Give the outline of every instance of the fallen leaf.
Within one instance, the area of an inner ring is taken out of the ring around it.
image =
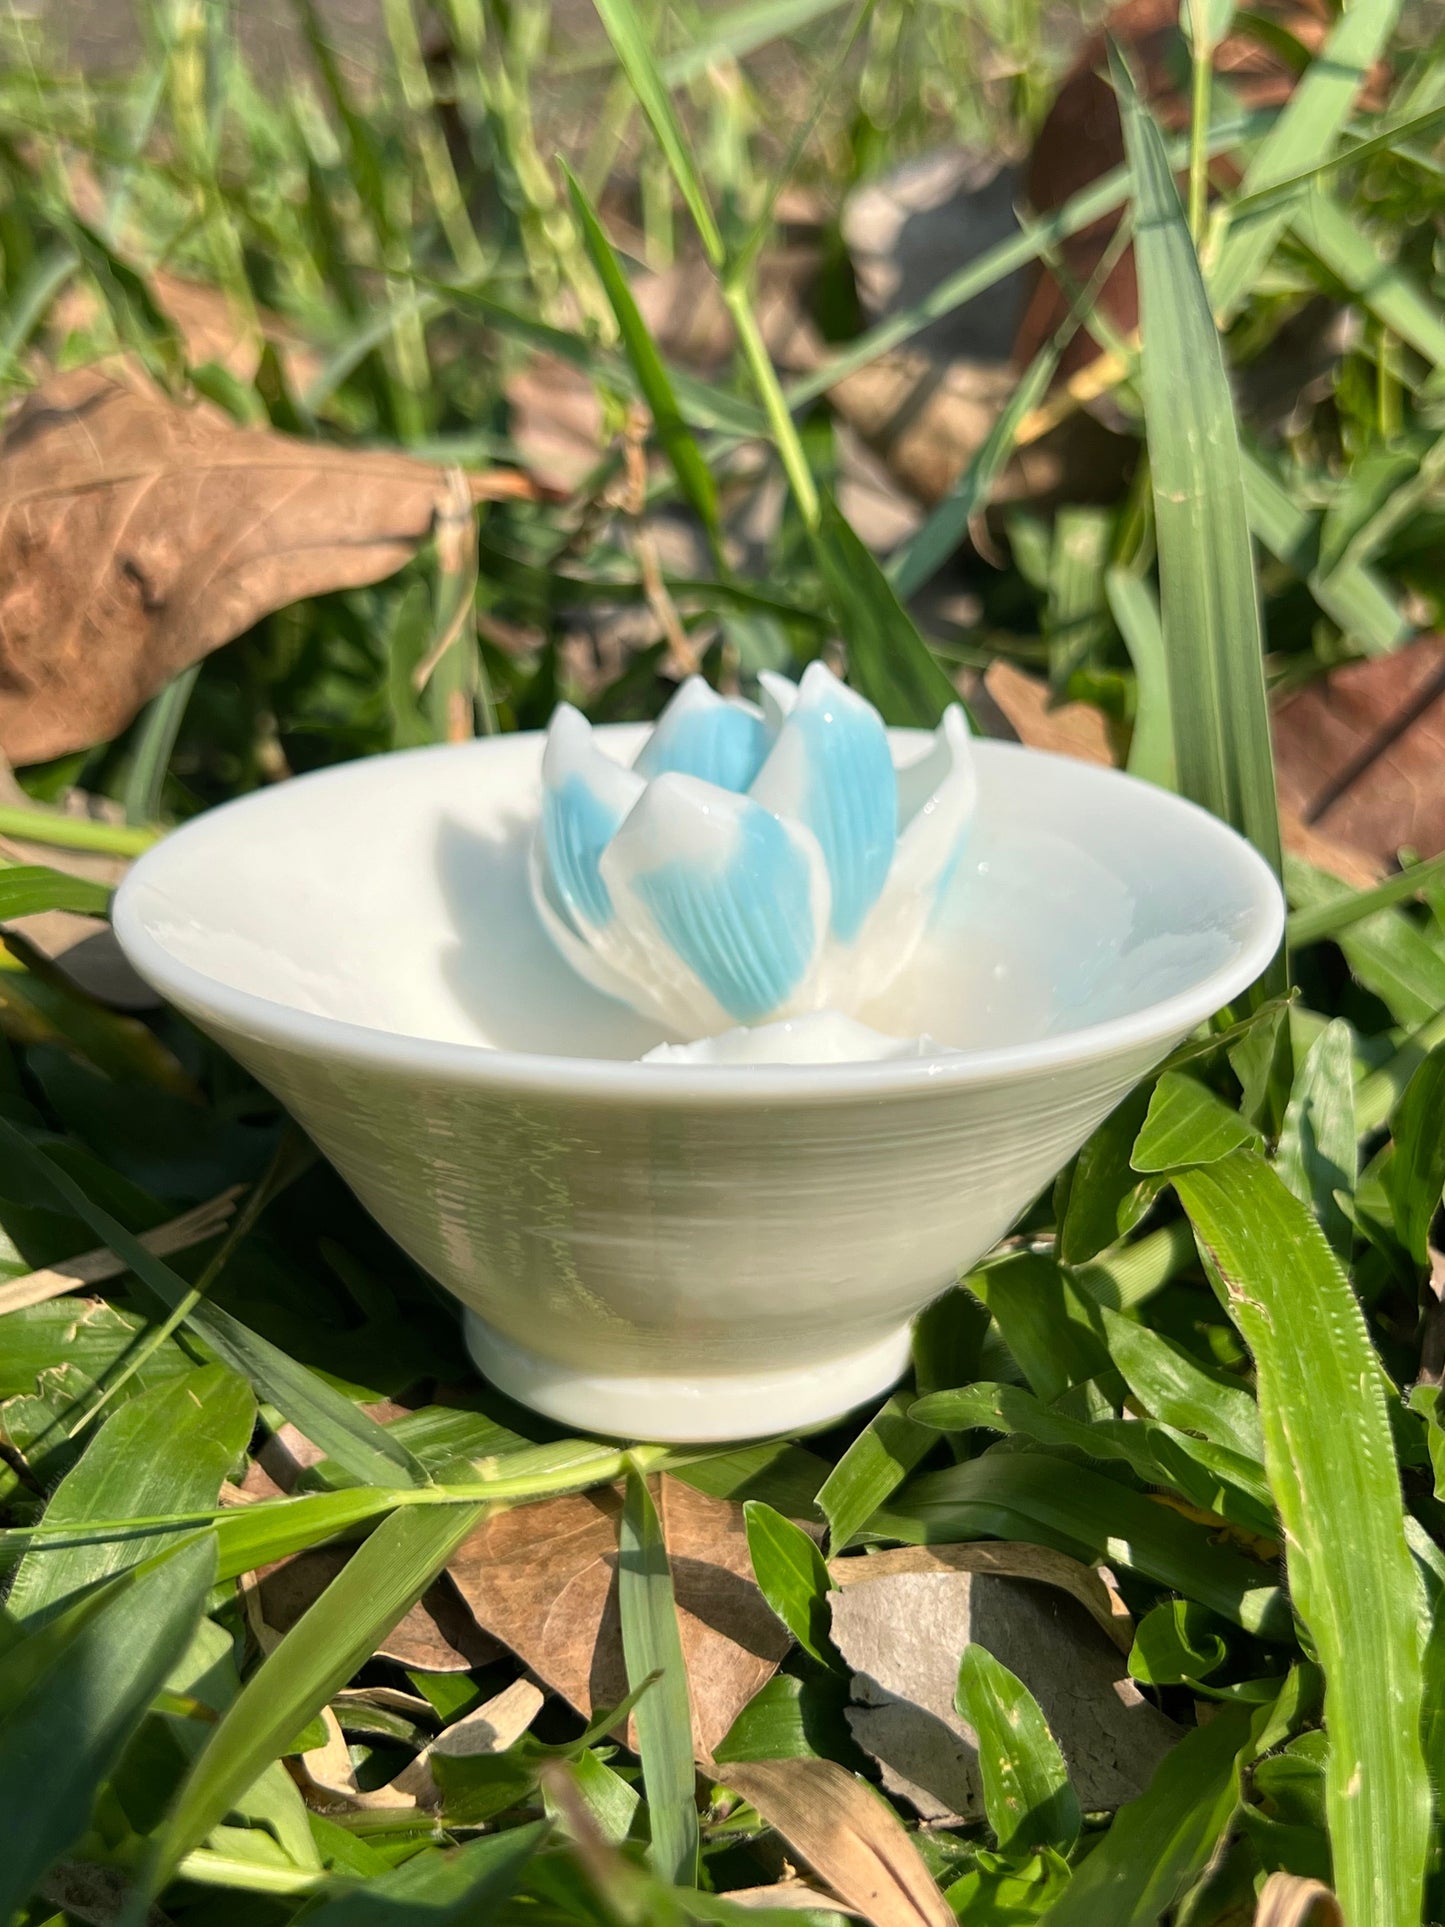
[[[958,1570],[890,1575],[831,1594],[833,1641],[853,1672],[854,1704],[846,1714],[854,1737],[880,1764],[886,1788],[906,1798],[928,1822],[972,1823],[985,1817],[975,1736],[953,1707],[959,1663],[966,1645],[978,1642],[1020,1678],[1038,1700],[1067,1764],[1084,1810],[1113,1810],[1142,1792],[1179,1733],[1123,1673],[1119,1653],[1069,1594],[1038,1582]]]
[[[448,1571],[482,1627],[507,1645],[535,1675],[586,1715],[619,1703],[627,1692],[617,1605],[616,1550],[620,1496],[611,1489],[556,1499],[495,1514],[461,1546]],[[662,1478],[659,1507],[671,1565],[699,1759],[707,1760],[737,1715],[775,1671],[791,1642],[753,1582],[741,1507],[703,1494],[676,1480]]]
[[[1261,1891],[1253,1927],[1345,1927],[1343,1912],[1331,1891],[1319,1881],[1277,1871],[1269,1877]]]
[[[1070,702],[1052,706],[1047,683],[1002,659],[996,659],[968,691],[985,724],[1001,722],[1013,737],[1024,745],[1107,766],[1115,762],[1107,723],[1102,713],[1086,702]],[[1363,849],[1305,821],[1281,769],[1280,824],[1285,849],[1361,890],[1379,881],[1385,866]],[[1301,735],[1300,761],[1303,766],[1312,755]],[[1275,724],[1277,746],[1283,709]],[[1442,838],[1445,842],[1445,809],[1442,805]]]
[[[1273,722],[1277,777],[1282,805],[1295,811],[1308,829],[1360,854],[1380,871],[1393,865],[1402,846],[1426,858],[1445,848],[1445,662],[1445,636],[1425,637],[1389,654],[1339,666],[1288,697],[1275,711]]]
[[[819,1757],[733,1764],[724,1769],[728,1786],[751,1804],[844,1904],[873,1927],[955,1927],[954,1916],[908,1833],[892,1809],[861,1781],[832,1761]]]
[[[781,1910],[840,1915],[847,1918],[866,1918],[851,1907],[844,1907],[817,1888],[799,1880],[786,1880],[775,1884],[728,1890],[722,1896],[731,1906],[758,1911]]]
[[[1022,744],[1104,766],[1115,762],[1106,718],[1094,705],[1081,702],[1053,703],[1046,683],[999,657],[990,663],[982,678],[984,689]]]
[[[1104,1570],[1088,1566],[1056,1550],[1023,1542],[994,1542],[980,1541],[894,1548],[877,1553],[839,1556],[829,1563],[829,1575],[838,1589],[902,1574],[950,1572],[980,1573],[1044,1583],[1070,1594],[1086,1610],[1121,1653],[1128,1655],[1135,1635],[1132,1616]]]
[[[210,404],[177,402],[139,377],[84,367],[56,376],[29,397],[7,424],[0,451],[0,748],[16,764],[46,759],[111,738],[173,676],[274,610],[310,595],[373,582],[399,569],[428,535],[445,489],[444,471],[403,454],[302,442],[266,429],[242,429]],[[536,484],[513,470],[469,477],[474,500],[534,495]]]
[[[394,1778],[388,1790],[426,1808],[438,1804],[441,1796],[432,1772],[432,1760],[439,1756],[457,1758],[505,1752],[530,1727],[544,1703],[544,1695],[530,1680],[518,1679],[471,1713],[447,1727]]]
[[[496,1660],[499,1650],[496,1642],[480,1629],[467,1606],[443,1574],[384,1638],[375,1655],[426,1672],[462,1672]],[[350,1555],[350,1547],[319,1547],[257,1570],[254,1592],[265,1624],[275,1634],[284,1634],[298,1621],[342,1569]]]
[[[84,1286],[122,1275],[130,1267],[107,1248],[101,1247],[50,1267],[21,1275],[0,1283],[0,1315],[40,1303]],[[185,1250],[225,1231],[244,1186],[231,1186],[213,1199],[139,1236],[139,1242],[158,1257]]]
[[[1112,87],[1107,78],[1109,37],[1123,49],[1146,101],[1169,130],[1187,125],[1189,114],[1189,63],[1175,0],[1127,0],[1110,12],[1102,28],[1081,45],[1040,128],[1026,171],[1023,200],[1040,215],[1049,213],[1124,161],[1122,133]],[[1215,71],[1243,110],[1282,105],[1294,88],[1296,72],[1266,38],[1241,31],[1225,38],[1215,54]],[[1050,268],[1041,263],[1034,270],[1034,286],[1014,344],[1014,361],[1025,366],[1065,320],[1071,300]],[[1120,216],[1117,210],[1059,244],[1057,260],[1066,282],[1086,287],[1111,245]],[[1266,0],[1255,10],[1314,54],[1321,46],[1333,18],[1322,0]],[[1138,296],[1131,247],[1122,254],[1096,295],[1097,308],[1118,332],[1128,334],[1139,324]],[[1099,351],[1083,328],[1064,351],[1060,375],[1075,373]],[[1381,66],[1371,76],[1359,104],[1366,111],[1380,110],[1389,72]]]

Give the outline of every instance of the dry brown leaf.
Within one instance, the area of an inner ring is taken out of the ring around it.
[[[616,1552],[619,1495],[607,1490],[556,1499],[497,1514],[478,1528],[456,1554],[448,1571],[482,1627],[510,1647],[534,1674],[586,1715],[619,1703],[627,1692],[617,1605]],[[740,1711],[773,1674],[791,1643],[753,1582],[741,1507],[699,1492],[666,1476],[660,1482],[659,1507],[669,1553],[692,1704],[694,1739],[699,1759],[707,1760]]]
[[[722,1896],[731,1906],[760,1911],[778,1910],[838,1914],[848,1918],[864,1918],[855,1909],[845,1906],[819,1889],[799,1880],[790,1879],[771,1885],[728,1890]]]
[[[44,1302],[82,1286],[122,1275],[130,1267],[104,1246],[46,1269],[34,1271],[0,1283],[0,1315]],[[211,1200],[139,1236],[139,1242],[158,1257],[185,1250],[225,1231],[244,1186],[231,1186]]]
[[[1028,746],[1098,764],[1111,765],[1115,762],[1106,718],[1095,706],[1079,701],[1053,705],[1047,684],[1000,657],[991,662],[983,676],[983,687],[1020,741]]]
[[[16,764],[45,759],[113,737],[169,679],[270,612],[312,594],[374,582],[400,568],[427,536],[445,492],[443,471],[402,454],[303,442],[268,430],[238,428],[219,408],[175,401],[141,379],[87,367],[56,376],[28,398],[0,440],[0,748]],[[536,485],[514,470],[470,477],[474,500],[534,494]]]
[[[1297,813],[1307,828],[1362,855],[1380,874],[1405,846],[1429,857],[1445,847],[1445,639],[1432,635],[1389,654],[1337,667],[1280,703],[1272,721],[1281,804]]]
[[[1070,1594],[1086,1610],[1121,1653],[1127,1655],[1133,1643],[1133,1619],[1106,1572],[1088,1566],[1053,1549],[1022,1542],[979,1542],[893,1548],[882,1552],[840,1556],[829,1563],[829,1575],[838,1589],[903,1574],[950,1572],[978,1573],[1041,1582]]]
[[[1332,1892],[1318,1880],[1277,1872],[1269,1877],[1261,1891],[1253,1927],[1345,1927],[1344,1914]]]
[[[438,1755],[456,1758],[501,1753],[511,1747],[531,1725],[544,1704],[544,1696],[531,1681],[520,1678],[471,1713],[445,1729],[393,1779],[387,1791],[427,1808],[440,1803],[441,1795],[434,1778],[431,1763]]]
[[[497,1643],[479,1628],[470,1612],[443,1574],[376,1647],[376,1655],[405,1666],[431,1672],[460,1672],[493,1662],[498,1656]],[[266,1628],[283,1635],[300,1619],[342,1569],[350,1555],[350,1547],[319,1547],[257,1570],[254,1591]],[[240,1490],[248,1495],[249,1473]]]
[[[1106,719],[1092,705],[1078,701],[1051,706],[1048,684],[1001,658],[992,662],[970,694],[985,723],[1002,721],[1019,743],[1101,765],[1115,762]],[[1280,767],[1280,820],[1285,849],[1357,888],[1370,888],[1383,874],[1384,865],[1358,845],[1309,824],[1302,815],[1294,791]],[[1307,767],[1310,753],[1303,730],[1299,731],[1299,761]],[[1445,792],[1439,798],[1441,842],[1445,842]],[[1284,708],[1275,719],[1277,754]],[[1445,743],[1443,735],[1435,752],[1437,759]],[[1293,736],[1297,724],[1287,726]]]
[[[1040,1703],[1086,1810],[1113,1810],[1141,1793],[1178,1737],[1178,1729],[1151,1705],[1125,1675],[1120,1654],[1070,1595],[1053,1586],[980,1572],[957,1570],[894,1574],[833,1594],[832,1638],[853,1673],[853,1701],[846,1718],[854,1737],[879,1763],[887,1790],[907,1799],[928,1822],[972,1823],[985,1817],[976,1737],[954,1706],[959,1661],[968,1644],[978,1642],[1021,1679]]]
[[[801,1758],[730,1765],[723,1769],[726,1785],[750,1803],[785,1840],[796,1854],[854,1912],[874,1927],[955,1927],[953,1914],[909,1835],[890,1806],[847,1770],[825,1758]]]

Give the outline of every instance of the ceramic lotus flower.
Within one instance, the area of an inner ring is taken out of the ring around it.
[[[816,662],[798,683],[763,675],[761,707],[718,695],[698,676],[682,684],[630,768],[607,756],[579,711],[562,704],[551,719],[543,764],[544,805],[531,865],[534,900],[555,942],[582,977],[683,1037],[696,1038],[821,1011],[856,1013],[872,1005],[906,966],[960,857],[976,798],[970,739],[962,708],[952,707],[921,754],[895,748],[875,708]]]

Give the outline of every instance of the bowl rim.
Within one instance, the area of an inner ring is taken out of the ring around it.
[[[179,958],[151,931],[142,909],[143,894],[179,844],[207,836],[212,821],[278,796],[276,789],[254,792],[217,806],[174,830],[139,858],[118,887],[111,910],[114,932],[129,962],[152,987],[203,1026],[208,1019],[241,1036],[302,1056],[509,1093],[635,1103],[662,1108],[868,1101],[1004,1082],[1158,1048],[1160,1055],[1257,980],[1278,951],[1285,929],[1285,903],[1279,881],[1260,853],[1239,833],[1198,805],[1119,770],[1018,744],[979,738],[974,751],[984,757],[1040,757],[1088,780],[1126,785],[1148,795],[1151,808],[1184,817],[1228,848],[1251,924],[1238,954],[1184,989],[1139,1010],[1033,1041],[960,1050],[946,1057],[819,1065],[659,1065],[627,1060],[536,1053],[414,1036],[304,1010],[225,983]],[[541,742],[543,732],[513,732],[504,736],[386,752],[290,778],[283,787],[327,785],[396,757],[415,759],[484,753],[488,746]],[[633,736],[635,725],[610,725],[598,733]]]

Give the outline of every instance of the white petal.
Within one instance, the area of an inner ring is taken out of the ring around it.
[[[798,699],[798,686],[789,679],[775,672],[764,670],[759,672],[758,681],[765,724],[772,735],[778,734]]]
[[[839,942],[852,944],[882,892],[893,860],[897,835],[898,792],[886,729],[874,707],[839,681],[820,661],[807,668],[792,708],[750,794],[778,815],[806,824],[817,838],[829,870],[832,892],[831,933]]]
[[[717,695],[700,675],[687,678],[666,706],[634,765],[636,773],[650,780],[668,772],[684,773],[735,792],[747,791],[768,752],[769,734],[761,714],[749,704]]]
[[[612,919],[612,907],[598,867],[602,851],[646,787],[642,777],[614,762],[599,749],[586,718],[565,703],[555,711],[548,730],[542,765],[543,805],[539,834],[544,862],[542,872],[553,910],[583,936],[603,927]]]
[[[911,959],[959,864],[977,803],[977,781],[967,720],[961,707],[954,704],[945,713],[932,745],[920,759],[898,771],[901,822],[896,853],[885,885],[856,942],[830,959],[824,991],[835,1002],[845,986],[849,1008],[862,1008],[894,981]]]
[[[799,825],[785,822],[759,804],[684,775],[668,774],[651,784],[603,855],[602,874],[622,929],[644,961],[645,980],[675,1028],[695,1034],[713,1032],[740,1021],[751,1024],[812,1006],[815,975],[830,907],[827,872],[815,839]]]

